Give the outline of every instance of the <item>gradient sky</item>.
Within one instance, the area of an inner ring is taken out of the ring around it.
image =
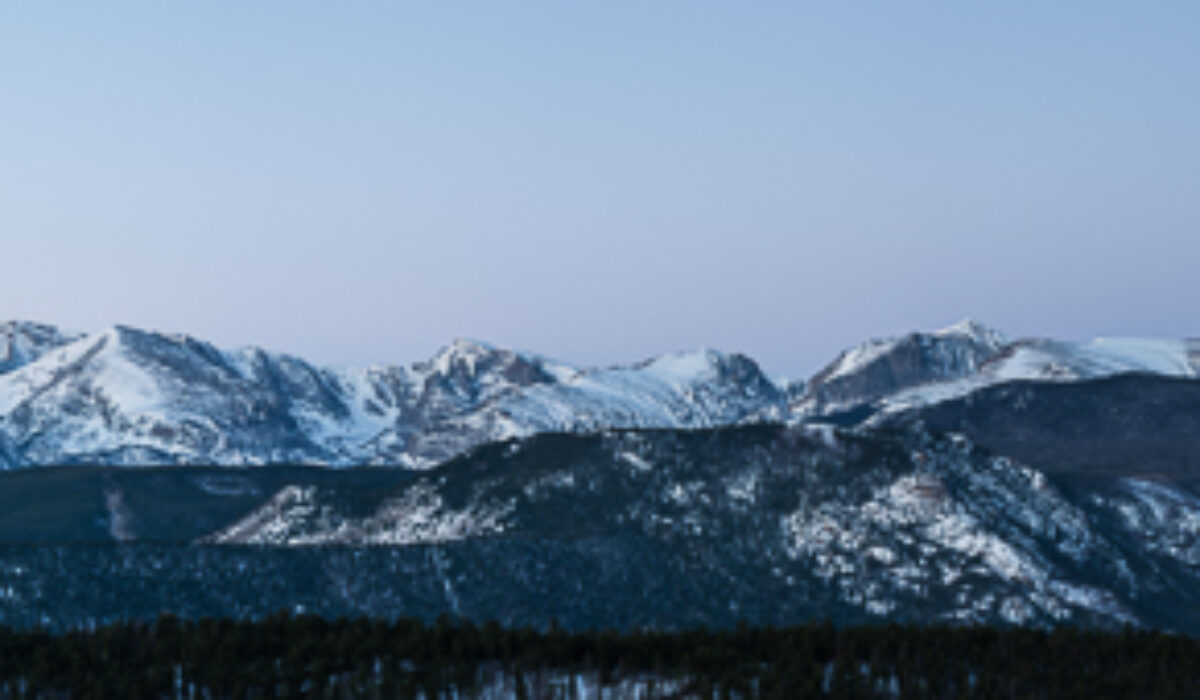
[[[705,346],[748,352],[777,374],[808,375],[845,346],[869,337],[946,325],[970,315],[1016,335],[1196,335],[1200,234],[1200,2],[808,3],[607,2],[401,2],[7,3],[0,7],[0,318],[35,319],[87,331],[115,323],[190,333],[225,346],[256,344],[335,364],[405,362],[427,356],[456,335],[591,364],[630,361],[667,351]]]

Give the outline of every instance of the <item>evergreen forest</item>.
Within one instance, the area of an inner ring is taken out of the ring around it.
[[[552,623],[547,629],[504,628],[493,622],[480,625],[443,616],[430,623],[415,619],[331,619],[282,612],[256,620],[161,618],[56,634],[38,630],[0,629],[0,696],[16,698],[467,698],[482,697],[551,698],[602,697],[797,698],[812,697],[995,698],[1196,697],[1200,690],[1200,639],[1132,628],[1106,632],[1067,627],[1045,630],[1015,627],[865,626],[838,628],[826,621],[785,628],[696,629],[687,631],[569,632]]]

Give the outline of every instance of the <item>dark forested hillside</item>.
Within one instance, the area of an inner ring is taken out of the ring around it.
[[[1200,381],[1143,374],[1124,375],[1076,382],[1015,382],[984,388],[972,394],[896,417],[895,423],[922,422],[927,429],[937,432],[954,431],[991,450],[1029,464],[1052,475],[1082,480],[1141,477],[1200,483]]]
[[[795,627],[617,633],[613,631],[569,633],[553,625],[540,630],[439,619],[430,625],[414,619],[385,621],[276,614],[255,622],[220,619],[183,620],[164,616],[151,623],[123,624],[56,636],[34,631],[0,630],[0,690],[5,696],[127,698],[172,696],[226,698],[265,697],[599,697],[757,697],[1052,698],[1139,697],[1190,698],[1200,684],[1200,641],[1152,632],[1086,632],[1065,627],[1046,632],[1019,628],[874,627],[838,628],[826,622]]]
[[[840,625],[873,622],[1017,623],[1044,627],[1068,623],[1112,629],[1127,623],[1183,632],[1200,631],[1200,501],[1188,483],[1103,473],[1085,482],[1068,481],[973,444],[967,437],[911,429],[838,430],[819,426],[757,425],[695,431],[661,430],[608,431],[592,435],[547,434],[485,445],[425,473],[273,467],[230,470],[192,468],[35,470],[1,475],[0,624],[65,629],[158,615],[258,617],[282,608],[326,615],[433,618],[442,613],[512,625],[543,625],[556,617],[567,629],[716,626],[792,624],[827,615]]]
[[[279,466],[264,468],[195,467],[191,466],[128,468],[69,466],[0,472],[0,544],[69,544],[127,542],[189,543],[249,513],[277,491],[289,485],[318,485],[341,495],[343,502],[352,504],[356,494],[373,494],[411,481],[415,475],[410,471],[384,468],[332,469],[315,467]]]

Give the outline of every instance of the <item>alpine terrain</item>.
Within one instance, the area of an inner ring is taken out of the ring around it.
[[[583,628],[791,623],[819,617],[862,622],[881,620],[1151,626],[1200,634],[1200,342],[1109,338],[1083,343],[1011,338],[975,322],[965,322],[940,331],[871,341],[846,351],[806,381],[775,381],[747,356],[705,350],[611,368],[580,368],[531,354],[459,340],[425,362],[358,369],[329,368],[255,349],[226,351],[192,338],[118,327],[88,336],[18,322],[0,330],[0,541],[0,623],[68,627],[173,610],[186,615],[264,615],[282,608],[332,615],[438,615]]]

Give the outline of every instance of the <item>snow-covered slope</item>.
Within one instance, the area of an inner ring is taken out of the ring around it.
[[[78,338],[77,334],[68,333],[52,326],[30,322],[11,321],[0,324],[0,375],[24,366],[36,360],[48,352],[64,345]]]
[[[850,425],[879,419],[968,395],[987,387],[1018,381],[1073,382],[1129,374],[1145,374],[1167,377],[1200,378],[1200,340],[1137,338],[1103,338],[1085,342],[1070,342],[1038,338],[1009,340],[1005,335],[970,319],[933,333],[913,333],[902,337],[872,340],[845,351],[832,363],[811,378],[803,392],[792,399],[789,412],[793,420],[832,420]]]
[[[599,370],[582,370],[542,358],[468,341],[456,341],[430,360],[406,366],[341,369],[320,368],[297,358],[251,348],[227,352],[190,337],[114,327],[97,334],[49,345],[20,344],[21,365],[0,376],[0,466],[74,463],[135,465],[195,463],[242,465],[271,463],[386,464],[423,468],[490,440],[548,431],[576,431],[612,427],[697,427],[728,424],[783,405],[784,394],[748,358],[709,351],[669,356],[636,365]]]
[[[336,418],[347,415],[336,377],[289,357],[271,357],[257,351],[226,353],[193,338],[148,333],[125,327],[116,327],[82,338],[49,353],[29,365],[0,377],[0,434],[16,464],[48,464],[70,462],[145,464],[198,462],[245,463],[301,461],[326,456],[329,450],[311,441],[306,417],[317,414]]]
[[[875,400],[912,387],[961,378],[973,375],[1005,346],[1008,340],[1000,333],[970,319],[932,333],[912,333],[898,338],[876,339],[845,351],[832,363],[811,379],[804,394],[794,403],[793,410],[799,415],[816,415]]]
[[[1103,338],[1077,343],[1045,339],[1028,339],[1010,343],[981,365],[976,372],[952,380],[925,384],[894,393],[882,401],[883,412],[891,414],[964,396],[985,387],[1016,381],[1070,382],[1128,374],[1144,374],[1191,379],[1200,378],[1200,340],[1128,338]]]
[[[767,379],[750,358],[704,350],[699,352],[670,355],[632,366],[567,372],[560,365],[552,374],[557,378],[495,392],[485,401],[471,405],[469,410],[438,411],[430,414],[420,433],[411,436],[407,451],[420,459],[435,460],[441,455],[456,454],[481,442],[543,432],[576,432],[618,427],[707,427],[732,424],[764,410],[781,406],[786,394]]]

